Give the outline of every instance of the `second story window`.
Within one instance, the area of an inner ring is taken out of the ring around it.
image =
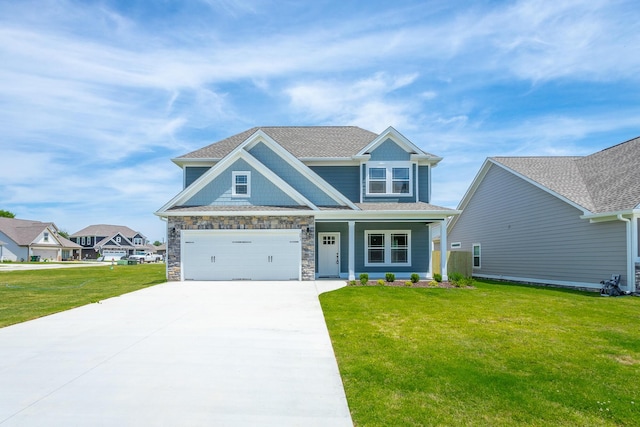
[[[411,175],[411,167],[409,164],[401,163],[400,164],[382,165],[367,165],[367,195],[403,195],[408,196],[412,194]]]
[[[119,236],[115,237],[116,244],[117,243],[121,243],[121,239],[122,240],[120,236]]]
[[[44,232],[44,241],[47,242],[49,241],[49,234],[48,232]]]
[[[232,196],[237,197],[250,197],[250,172],[233,172],[232,175],[233,184],[232,187]]]

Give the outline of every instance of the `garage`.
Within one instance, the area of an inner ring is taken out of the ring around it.
[[[51,261],[58,261],[58,249],[40,248],[32,248],[31,252],[31,256],[38,257],[42,261],[46,260]]]
[[[278,229],[276,230],[183,230],[181,234],[181,245],[183,280],[301,280],[301,238],[299,229]]]

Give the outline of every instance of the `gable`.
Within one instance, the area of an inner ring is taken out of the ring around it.
[[[335,206],[339,204],[314,182],[295,168],[289,163],[263,142],[260,142],[249,149],[250,154],[266,166],[273,172],[280,177],[316,205],[323,206]]]
[[[191,197],[181,204],[181,206],[204,206],[208,205],[213,206],[219,205],[223,206],[227,205],[248,206],[298,206],[301,204],[292,198],[278,186],[244,159],[238,159],[208,183]],[[234,197],[232,193],[233,181],[233,172],[250,172],[250,179],[251,193],[249,197]]]
[[[375,149],[370,152],[370,160],[375,161],[410,161],[411,153],[407,151],[390,138],[388,138],[375,148]]]

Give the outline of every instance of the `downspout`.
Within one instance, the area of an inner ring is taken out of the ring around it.
[[[632,261],[632,247],[631,224],[631,220],[622,216],[622,214],[617,214],[617,219],[626,223],[626,244],[627,260],[626,264],[627,270],[627,292],[635,292],[635,270],[634,265]]]

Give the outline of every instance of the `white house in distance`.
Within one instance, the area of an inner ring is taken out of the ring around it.
[[[601,280],[608,279],[614,274],[621,274],[621,288],[629,292],[638,292],[640,282],[640,168],[640,136],[587,156],[571,157],[493,157],[486,160],[458,207],[463,212],[449,223],[448,250],[472,251],[474,277],[480,277],[584,288],[599,288]]]
[[[81,248],[80,246],[58,234],[59,230],[54,223],[0,217],[0,239],[3,243],[0,255],[0,261],[28,261],[32,260],[43,261],[56,261],[69,260],[79,256]]]

